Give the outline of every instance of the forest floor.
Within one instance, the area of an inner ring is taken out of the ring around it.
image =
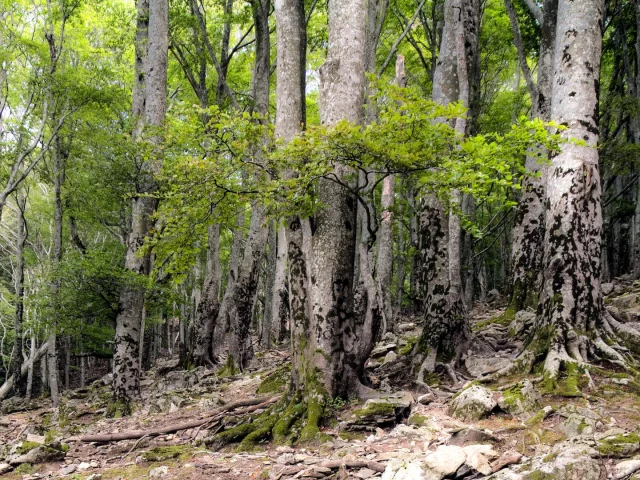
[[[513,330],[525,332],[533,314],[521,311],[513,321],[495,307],[480,305],[472,312],[475,337],[465,357],[466,375],[456,383],[433,375],[424,380],[429,386],[414,383],[409,353],[420,332],[420,323],[411,318],[402,318],[395,335],[387,334],[377,346],[366,370],[372,382],[381,392],[379,397],[365,401],[334,402],[322,431],[324,440],[316,444],[286,446],[265,442],[249,452],[238,452],[236,443],[217,450],[203,446],[202,440],[238,419],[229,411],[223,420],[171,433],[105,443],[79,441],[81,436],[168,427],[210,416],[213,410],[231,402],[254,397],[267,398],[285,391],[290,353],[285,349],[258,352],[253,367],[242,375],[224,378],[203,369],[179,371],[175,361],[160,362],[142,379],[143,401],[131,417],[113,419],[104,417],[110,394],[108,379],[99,380],[89,387],[67,393],[57,413],[44,398],[24,404],[14,399],[2,403],[5,414],[0,417],[0,460],[0,477],[10,479],[62,478],[90,480],[161,478],[170,479],[269,479],[312,478],[410,480],[494,478],[498,479],[640,479],[640,420],[640,379],[628,373],[597,369],[590,372],[595,388],[580,383],[576,392],[542,394],[538,377],[511,377],[484,384],[467,381],[494,372],[512,361],[522,345]],[[640,284],[621,281],[606,288],[611,290],[606,304],[633,325],[640,320]]]

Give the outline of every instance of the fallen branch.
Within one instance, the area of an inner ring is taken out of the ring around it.
[[[214,410],[214,414],[205,418],[191,421],[180,424],[160,427],[155,429],[140,430],[136,430],[107,434],[88,435],[66,439],[65,442],[75,441],[104,443],[118,441],[134,439],[139,439],[146,436],[156,436],[164,434],[168,434],[201,426],[214,420],[230,411],[243,407],[248,407],[233,413],[237,415],[250,413],[275,403],[281,397],[277,397],[248,399],[230,403]]]
[[[47,352],[48,348],[48,341],[42,344],[35,353],[36,354],[30,356],[30,358],[23,362],[20,369],[20,376],[21,378],[27,375],[29,366],[37,361]],[[15,380],[14,375],[11,375],[0,387],[0,400],[4,399],[5,396],[10,392],[13,387]]]

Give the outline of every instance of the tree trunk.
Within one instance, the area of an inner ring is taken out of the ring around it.
[[[512,299],[509,308],[509,315],[528,307],[534,307],[537,303],[537,298],[541,278],[544,234],[546,167],[540,154],[529,154],[526,159],[526,168],[534,174],[526,176],[523,181],[522,192],[515,215],[512,248],[513,284]],[[537,98],[533,98],[533,110],[532,115],[546,121],[550,120],[550,112],[553,76],[553,63],[558,0],[544,0],[544,17],[542,25],[538,67]]]
[[[253,309],[258,283],[259,269],[268,234],[268,228],[265,228],[266,216],[263,206],[256,202],[252,207],[252,213],[250,227],[243,257],[238,270],[238,277],[234,287],[233,299],[235,314],[231,319],[230,331],[229,354],[226,365],[233,371],[243,371],[251,357],[249,346],[250,340],[249,335]],[[256,34],[255,60],[253,76],[253,89],[254,111],[262,116],[262,123],[268,122],[269,93],[270,47],[268,18],[270,7],[270,0],[252,0],[252,9]]]
[[[208,228],[208,237],[207,260],[202,295],[196,311],[194,327],[194,359],[197,365],[213,367],[214,362],[212,349],[213,345],[213,335],[220,305],[219,297],[220,291],[221,270],[220,266],[219,253],[220,225],[213,225]]]
[[[115,350],[113,362],[113,389],[114,403],[110,409],[112,414],[128,414],[131,410],[131,402],[139,397],[139,385],[140,367],[138,359],[142,313],[144,302],[144,289],[133,285],[125,285],[120,294],[116,324]],[[158,129],[163,124],[166,107],[166,87],[168,44],[168,0],[150,0],[148,14],[148,47],[146,52],[144,93],[144,125]],[[149,271],[149,256],[139,256],[137,252],[142,246],[153,225],[151,217],[156,207],[156,200],[148,195],[156,190],[155,174],[162,160],[161,140],[156,130],[149,140],[154,146],[151,160],[145,160],[141,169],[138,196],[132,200],[131,227],[127,242],[125,269],[136,275],[147,275]],[[138,4],[138,17],[144,16],[144,0]],[[143,49],[146,43],[137,37],[136,47]],[[137,89],[134,94],[134,98],[138,98],[142,93]],[[136,56],[145,57],[144,51],[138,51]],[[138,27],[144,26],[144,21],[140,21]],[[143,87],[136,82],[138,89]]]
[[[25,213],[26,203],[26,198],[22,189],[19,189],[17,196],[17,218],[16,241],[16,258],[14,272],[14,281],[16,298],[16,302],[14,322],[14,342],[13,353],[11,361],[12,367],[11,374],[16,380],[13,387],[13,392],[20,396],[24,394],[26,390],[26,384],[22,379],[20,371],[24,358],[23,322],[24,312],[24,247],[27,237]]]
[[[459,218],[437,199],[430,195],[422,201],[419,236],[420,240],[419,253],[422,265],[422,282],[426,285],[425,306],[425,325],[417,348],[415,362],[419,365],[418,378],[421,382],[425,372],[434,372],[437,363],[456,363],[470,336],[470,329],[462,295],[461,256],[461,230]],[[469,101],[469,87],[468,66],[474,62],[466,46],[477,41],[478,30],[479,2],[463,2],[459,0],[446,0],[444,8],[444,24],[442,41],[433,83],[433,101],[445,105],[459,100],[467,106]],[[455,121],[457,133],[464,135],[467,129],[466,121],[460,118]],[[453,204],[461,205],[461,194],[454,190],[451,194]]]
[[[553,157],[547,184],[547,202],[543,266],[543,279],[535,331],[536,353],[546,353],[544,368],[548,387],[558,380],[562,366],[569,370],[570,362],[587,362],[590,338],[602,354],[618,359],[622,356],[603,341],[601,336],[612,329],[603,329],[604,311],[600,285],[602,217],[600,176],[598,161],[598,97],[604,3],[600,0],[559,0],[558,6],[551,115],[551,119],[568,128],[561,132],[562,138],[583,140],[586,145],[563,144],[560,152]]]

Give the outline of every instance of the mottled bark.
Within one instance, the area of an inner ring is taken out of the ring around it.
[[[125,260],[125,269],[136,275],[147,275],[149,271],[149,256],[139,256],[137,252],[142,246],[153,226],[151,218],[156,208],[156,200],[148,195],[156,191],[155,173],[159,170],[162,159],[161,140],[158,130],[163,125],[166,106],[166,88],[168,44],[168,0],[150,0],[148,19],[148,47],[145,65],[144,104],[144,113],[143,126],[153,128],[149,140],[154,146],[151,160],[144,160],[138,182],[138,195],[132,200],[131,223]],[[139,384],[140,366],[138,361],[141,323],[144,303],[144,290],[134,285],[125,285],[120,294],[117,314],[113,376],[114,413],[129,413],[131,401],[139,397]]]
[[[213,335],[220,305],[219,297],[220,289],[221,272],[219,254],[220,225],[213,225],[208,228],[208,236],[207,257],[203,287],[200,300],[197,305],[194,323],[194,361],[199,365],[213,367],[214,362],[213,351]]]
[[[525,176],[522,186],[522,192],[515,215],[512,248],[513,284],[512,300],[509,309],[513,313],[536,304],[541,279],[544,231],[546,169],[545,163],[547,154],[539,151],[527,155],[525,167],[533,174]],[[542,23],[537,84],[532,94],[533,116],[548,121],[550,117],[553,71],[553,60],[555,43],[558,0],[545,0],[544,5],[544,19]]]
[[[24,358],[23,320],[24,312],[24,248],[27,237],[27,229],[26,220],[24,216],[26,205],[26,198],[23,191],[19,190],[16,204],[17,208],[16,213],[16,251],[14,273],[14,284],[16,300],[14,323],[14,343],[11,360],[11,374],[16,380],[13,387],[13,391],[16,395],[23,396],[26,390],[26,384],[20,374],[20,371]]]
[[[273,313],[272,306],[274,298],[274,288],[276,272],[277,250],[277,235],[276,230],[277,226],[271,221],[267,242],[267,247],[265,266],[265,270],[263,274],[264,290],[264,311],[261,322],[259,322],[260,344],[263,348],[270,348],[272,341],[272,317]]]
[[[271,311],[270,334],[269,333],[270,341],[274,343],[280,343],[284,338],[289,320],[289,295],[287,285],[287,264],[288,246],[285,226],[278,224],[277,233],[275,266],[273,286],[271,296],[272,298],[270,307]]]
[[[233,298],[235,313],[231,318],[228,366],[234,370],[243,371],[251,357],[249,332],[258,283],[259,268],[267,239],[268,231],[265,224],[266,218],[264,207],[257,202],[252,207],[250,227],[243,257],[239,266],[237,280],[234,287]],[[269,95],[270,49],[269,28],[268,21],[270,6],[270,0],[251,0],[256,38],[255,59],[253,75],[253,93],[254,111],[263,117],[261,121],[265,124],[268,120]]]
[[[427,196],[422,202],[420,215],[419,252],[421,263],[422,282],[426,285],[425,304],[425,325],[418,346],[415,362],[420,365],[418,376],[420,381],[425,371],[433,372],[438,362],[447,364],[456,361],[471,333],[462,296],[461,255],[461,230],[459,218],[439,200],[432,196]],[[458,0],[445,1],[443,37],[433,82],[433,98],[435,102],[445,105],[458,100],[468,106],[470,92],[468,73],[469,53],[466,47],[467,39],[471,42],[477,41],[479,4],[475,2],[462,2]],[[459,118],[454,123],[459,134],[464,135],[467,128],[466,120]],[[460,205],[461,199],[459,192],[453,191],[451,195],[453,203]]]
[[[615,361],[622,356],[604,340],[616,321],[606,322],[600,285],[602,218],[598,149],[598,95],[604,2],[600,0],[559,0],[558,7],[551,114],[552,119],[568,128],[560,133],[565,139],[579,138],[585,145],[565,143],[558,154],[553,157],[548,176],[546,205],[543,268],[543,281],[535,329],[536,353],[546,353],[545,372],[550,383],[557,379],[562,367],[567,367],[567,363],[587,361],[591,344],[603,355]]]

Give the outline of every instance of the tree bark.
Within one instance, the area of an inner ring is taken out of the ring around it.
[[[598,98],[604,2],[600,0],[559,0],[558,6],[551,113],[551,119],[568,128],[560,133],[566,139],[579,138],[586,145],[563,144],[559,153],[553,157],[547,184],[547,202],[543,266],[543,279],[535,335],[540,348],[535,349],[546,353],[544,369],[548,381],[553,382],[558,378],[561,368],[571,362],[583,362],[587,360],[590,334],[598,346],[604,315],[600,285],[602,217],[600,176],[598,161]],[[601,353],[609,353],[610,348],[605,348]]]
[[[220,226],[216,224],[208,227],[208,239],[207,258],[204,282],[201,298],[197,306],[194,325],[194,359],[197,365],[213,367],[214,362],[213,351],[213,335],[220,306],[219,296],[220,292],[221,272],[219,254]]]
[[[24,357],[23,323],[24,311],[24,248],[27,238],[27,228],[25,216],[26,198],[21,188],[17,195],[17,202],[16,255],[14,271],[14,282],[16,298],[16,302],[14,322],[14,344],[11,362],[12,367],[11,372],[15,379],[13,390],[15,394],[20,396],[25,394],[26,390],[26,384],[22,379],[20,372]]]
[[[449,364],[456,363],[470,336],[470,329],[462,295],[461,256],[461,230],[459,218],[437,198],[429,194],[422,202],[420,218],[419,253],[422,265],[422,281],[426,285],[425,306],[425,325],[417,347],[415,363],[419,365],[418,378],[421,382],[425,372],[434,372],[438,363]],[[466,47],[477,41],[478,30],[479,2],[463,2],[459,0],[446,0],[444,8],[444,24],[442,41],[433,81],[433,101],[445,105],[458,100],[468,106],[470,97],[468,67],[476,60]],[[460,118],[455,121],[456,131],[463,136],[467,130],[467,122]],[[453,204],[461,205],[461,195],[454,190],[451,194]]]
[[[139,179],[138,196],[132,200],[131,224],[127,245],[125,269],[135,275],[144,276],[149,273],[150,259],[148,255],[140,257],[137,252],[143,245],[153,226],[151,218],[156,208],[156,200],[151,196],[157,188],[155,178],[162,160],[161,141],[158,130],[163,125],[166,106],[166,91],[168,44],[168,0],[150,0],[148,14],[148,45],[145,62],[144,105],[144,126],[155,129],[150,136],[149,140],[153,146],[152,158],[143,162]],[[142,314],[144,303],[144,289],[135,285],[125,285],[120,294],[116,324],[115,350],[113,364],[113,389],[114,403],[111,413],[129,414],[131,410],[131,402],[139,397],[139,387],[140,366],[138,362]],[[138,4],[138,16],[143,16],[144,2]],[[136,90],[134,97],[143,94]],[[144,53],[137,53],[144,58]],[[141,49],[144,42],[140,40]],[[137,26],[144,25],[144,21]]]
[[[268,230],[265,225],[266,217],[263,206],[256,202],[252,205],[252,213],[249,231],[243,257],[238,270],[238,277],[234,287],[233,300],[235,311],[235,315],[231,317],[228,367],[234,371],[243,371],[251,357],[251,353],[248,348],[250,340],[249,335],[251,324],[253,308],[257,290],[259,269],[268,234]],[[270,7],[270,0],[252,0],[252,9],[256,34],[255,60],[253,76],[253,93],[254,111],[261,115],[263,124],[268,121],[270,60],[270,45],[268,20]]]
[[[522,192],[515,215],[512,248],[513,284],[512,299],[509,308],[511,315],[527,307],[534,307],[537,303],[537,298],[541,279],[544,233],[546,167],[544,163],[546,153],[532,154],[527,155],[525,166],[533,175],[527,175],[523,181]],[[544,0],[544,19],[542,23],[537,86],[532,95],[533,110],[532,115],[546,121],[550,120],[550,113],[553,72],[553,62],[555,43],[558,0]]]

